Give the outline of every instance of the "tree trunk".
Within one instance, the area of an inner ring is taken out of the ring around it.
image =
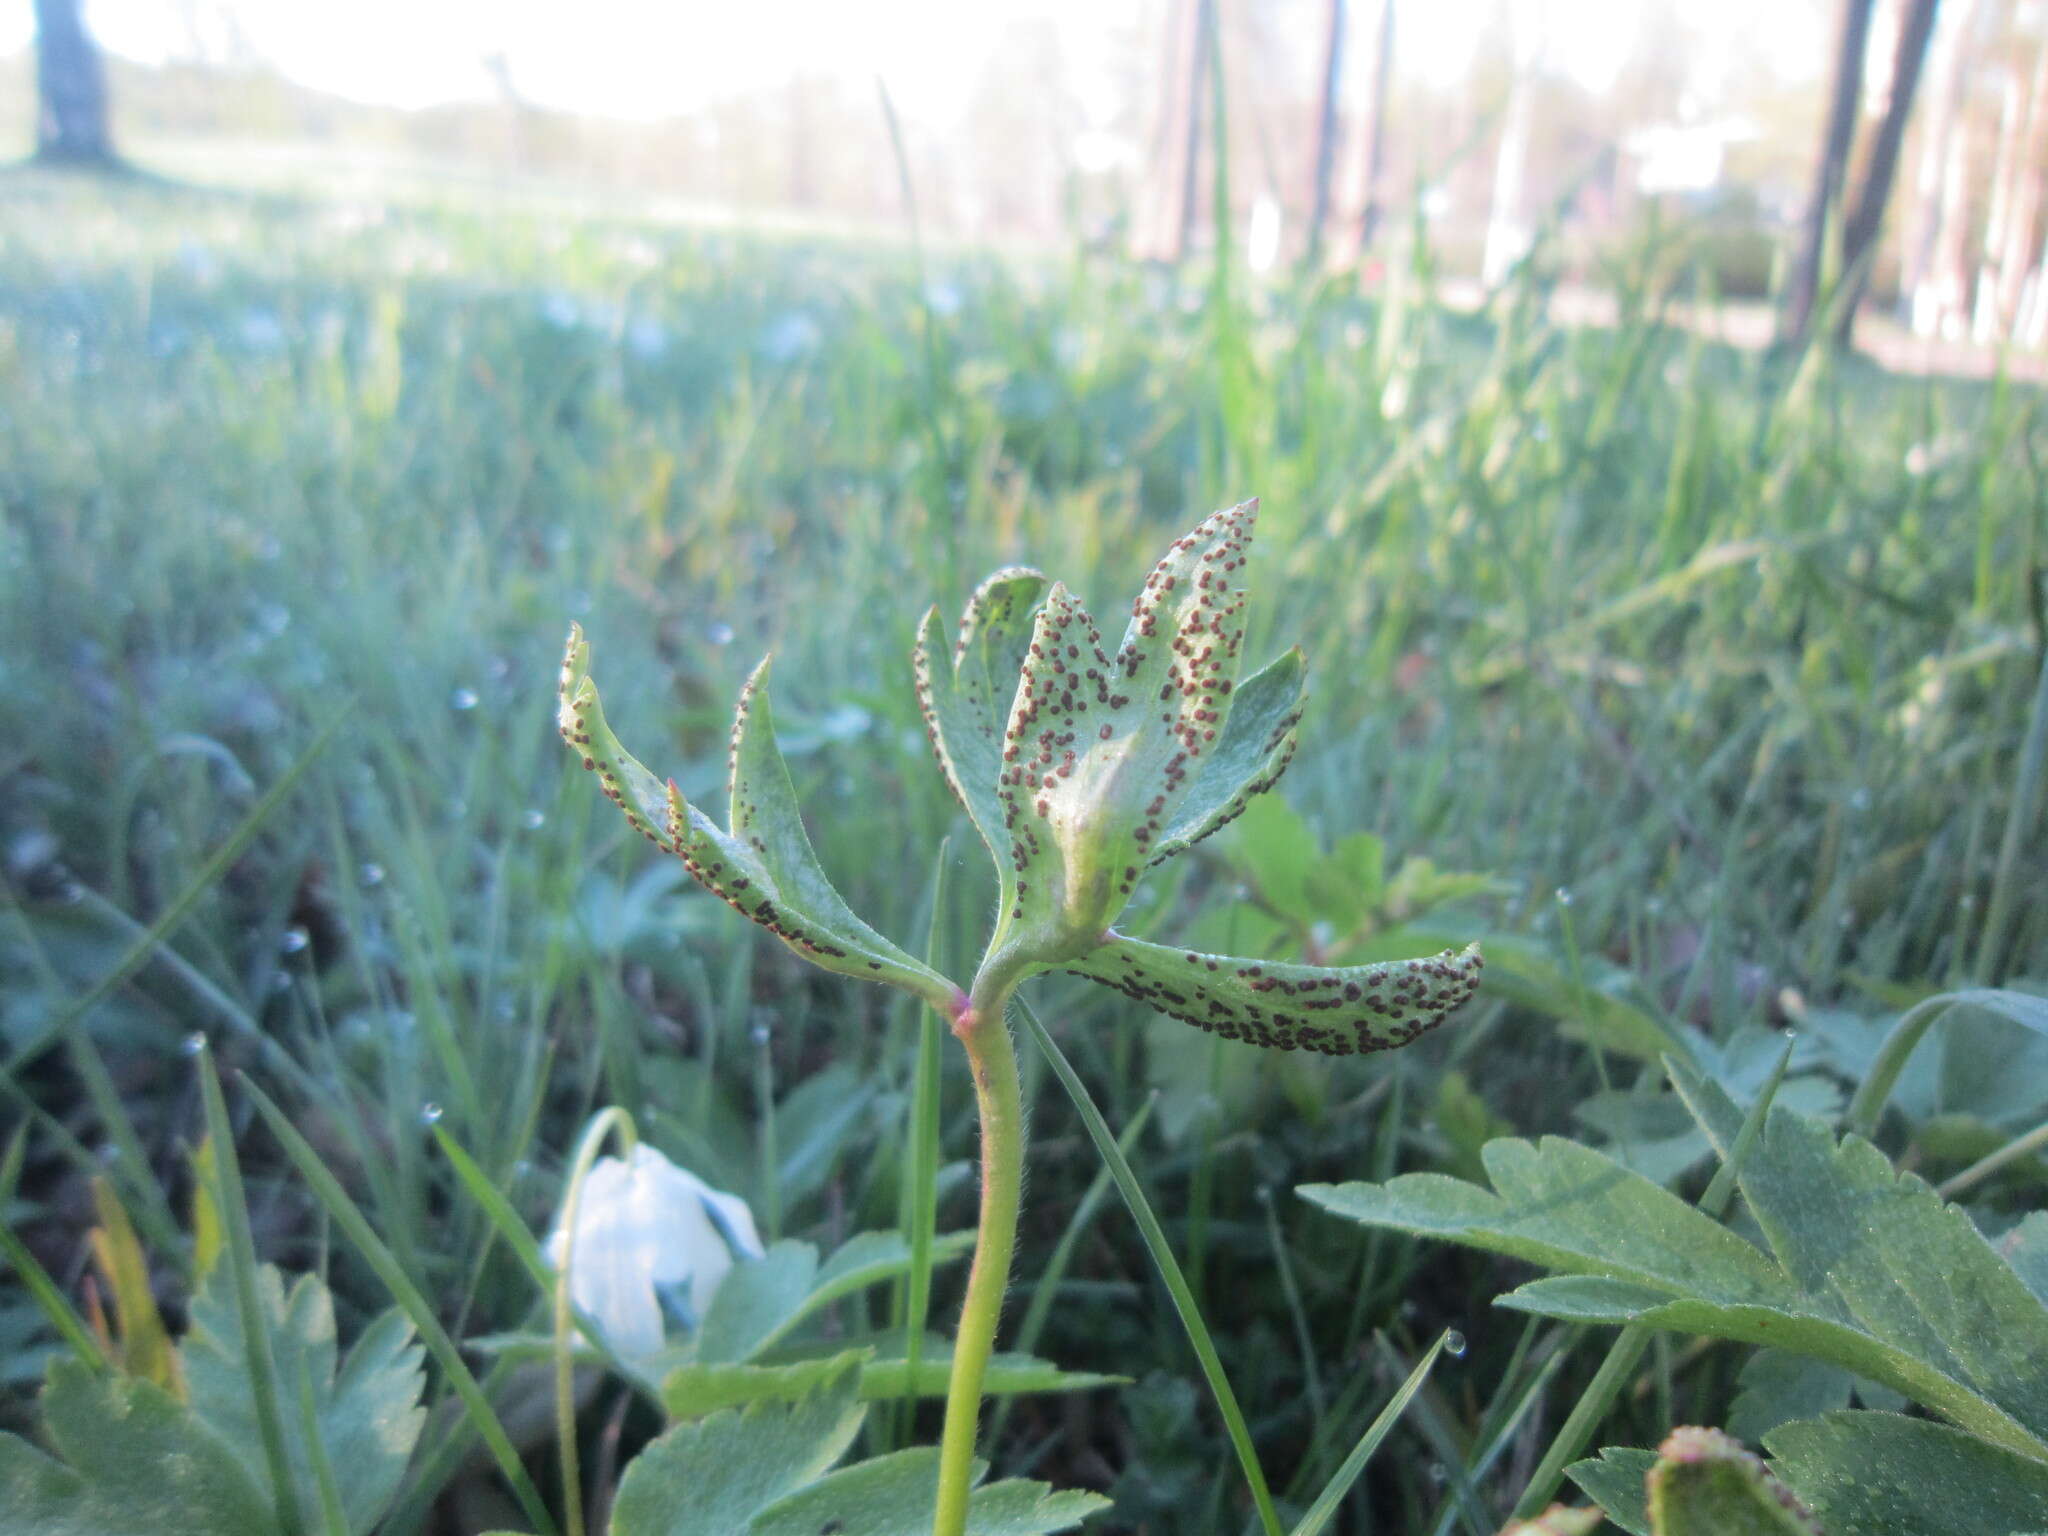
[[[107,96],[102,60],[83,23],[80,0],[34,0],[37,40],[38,85],[37,158],[74,165],[109,166],[115,161],[108,127]]]
[[[1794,344],[1805,341],[1811,329],[1830,223],[1846,179],[1846,170],[1855,124],[1874,0],[1842,0],[1837,49],[1830,89],[1830,105],[1810,200],[1804,216],[1801,248],[1786,290],[1779,340]]]
[[[1328,17],[1320,109],[1318,122],[1311,207],[1303,256],[1304,268],[1313,271],[1322,262],[1325,228],[1329,212],[1332,176],[1339,120],[1338,102],[1345,34],[1346,0],[1328,0]]]
[[[1902,315],[1917,335],[1933,335],[1946,324],[1950,300],[1943,299],[1937,269],[1947,226],[1949,174],[1955,141],[1967,135],[1961,88],[1970,59],[1976,0],[1952,0],[1933,48],[1934,59],[1928,117],[1917,160],[1909,221],[1903,245],[1901,284]]]
[[[2043,197],[2042,155],[2048,151],[2043,138],[2048,135],[2048,35],[2036,50],[2035,66],[2016,143],[2017,156],[2013,164],[1998,246],[1988,252],[1998,271],[1993,301],[1999,338],[2009,338],[2018,313],[2026,279],[2033,266],[2036,237]]]
[[[1184,262],[1191,248],[1199,204],[1199,171],[1201,159],[1201,135],[1205,103],[1209,95],[1210,51],[1215,42],[1214,0],[1197,0],[1193,10],[1193,34],[1189,52],[1183,157],[1181,163],[1181,182],[1176,233],[1173,246],[1173,260]]]
[[[1938,0],[1909,0],[1902,18],[1885,112],[1870,148],[1861,186],[1842,233],[1843,290],[1836,308],[1834,341],[1839,345],[1849,341],[1855,310],[1868,280],[1884,215],[1895,179],[1899,155],[1937,13]]]
[[[1379,21],[1373,53],[1373,80],[1370,102],[1366,116],[1364,152],[1362,156],[1362,208],[1358,228],[1358,241],[1360,254],[1370,247],[1383,214],[1381,185],[1385,158],[1386,116],[1394,38],[1394,0],[1379,0]]]

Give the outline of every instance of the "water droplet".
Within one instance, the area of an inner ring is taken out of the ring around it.
[[[437,1103],[429,1101],[420,1108],[419,1117],[422,1125],[431,1127],[440,1121],[444,1113],[443,1108]]]
[[[716,646],[723,646],[732,642],[735,637],[735,632],[732,626],[721,621],[712,621],[705,626],[705,636],[709,643]]]
[[[115,1143],[106,1143],[98,1147],[96,1154],[100,1164],[111,1166],[120,1161],[121,1155],[120,1148]]]
[[[292,976],[284,970],[278,970],[272,974],[270,985],[272,992],[281,993],[290,991],[293,985]]]
[[[756,1024],[750,1028],[750,1038],[756,1046],[765,1046],[770,1042],[771,1032],[768,1026],[764,1024]]]
[[[1434,1485],[1443,1487],[1449,1480],[1449,1474],[1447,1468],[1440,1462],[1432,1462],[1427,1469],[1427,1478]]]
[[[487,674],[493,681],[501,681],[509,675],[511,668],[511,661],[504,655],[494,655],[490,660],[487,666]]]
[[[522,825],[528,830],[537,830],[544,826],[546,819],[545,814],[536,808],[526,810],[522,817]]]
[[[381,864],[374,862],[366,862],[361,866],[360,873],[361,883],[366,887],[373,888],[382,884],[385,878],[385,871]]]
[[[1871,795],[1867,788],[1859,786],[1848,796],[1848,805],[1851,810],[1859,813],[1867,810],[1871,802]]]
[[[66,881],[58,892],[59,901],[67,905],[76,905],[83,902],[86,893],[83,885],[75,881]]]
[[[1573,893],[1568,886],[1558,886],[1554,893],[1556,902],[1561,906],[1568,907],[1572,905],[1574,898]]]
[[[474,689],[467,687],[458,687],[452,693],[450,699],[451,708],[459,712],[465,712],[475,709],[480,701],[478,693]]]
[[[1443,1339],[1443,1352],[1453,1358],[1462,1358],[1467,1351],[1467,1340],[1458,1330],[1447,1330]]]
[[[281,952],[288,955],[301,953],[309,947],[311,937],[303,927],[293,926],[284,930],[280,938],[279,945]]]
[[[186,1035],[181,1043],[181,1050],[187,1057],[198,1057],[206,1051],[208,1044],[207,1038],[203,1032],[195,1031]]]

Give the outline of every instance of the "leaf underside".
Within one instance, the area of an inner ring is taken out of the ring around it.
[[[1482,965],[1477,944],[1423,959],[1331,968],[1286,964],[1172,949],[1112,933],[1108,942],[1066,966],[1075,973],[1106,984],[1149,1007],[1228,1038],[1279,1049],[1310,1049],[1334,1056],[1397,1048],[1439,1023],[1474,993]]]
[[[912,657],[917,691],[932,750],[950,787],[980,832],[1002,879],[1006,907],[1014,877],[1008,833],[995,786],[1001,770],[1002,730],[1031,636],[1033,618],[1048,582],[1037,570],[1018,567],[997,571],[981,583],[966,606],[949,662],[938,608],[926,613]]]
[[[838,973],[902,986],[942,1009],[951,1008],[953,985],[888,940],[853,913],[820,867],[801,820],[785,763],[774,739],[767,687],[769,663],[764,659],[741,693],[730,750],[731,831],[722,830],[683,797],[672,781],[665,784],[622,747],[606,720],[597,688],[589,675],[589,648],[579,626],[572,626],[561,675],[559,723],[562,736],[637,831],[663,850],[675,854],[699,883],[815,965]]]
[[[1103,928],[1127,900],[1143,867],[1223,824],[1248,794],[1271,783],[1285,764],[1298,711],[1300,662],[1284,660],[1261,673],[1260,710],[1234,737],[1228,730],[1242,628],[1244,565],[1256,515],[1256,501],[1212,514],[1171,548],[1146,580],[1119,648],[1109,655],[1092,618],[1063,586],[1055,585],[1037,615],[1004,731],[996,790],[1009,850],[1016,906],[1002,915],[1060,932]]]

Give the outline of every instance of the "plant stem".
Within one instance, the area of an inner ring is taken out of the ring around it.
[[[1020,1206],[1024,1148],[1024,1113],[1017,1062],[1004,1012],[1017,974],[1007,967],[983,973],[953,1029],[966,1048],[974,1078],[981,1131],[982,1194],[976,1248],[954,1345],[941,1446],[934,1536],[963,1536],[966,1526],[983,1380],[1009,1278]]]

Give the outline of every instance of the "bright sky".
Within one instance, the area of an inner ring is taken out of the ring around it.
[[[408,107],[493,94],[482,57],[501,52],[527,98],[565,109],[647,119],[694,108],[720,96],[820,71],[863,81],[881,74],[906,112],[940,120],[954,115],[1008,24],[1042,16],[1058,22],[1077,72],[1086,82],[1113,32],[1156,29],[1162,0],[660,0],[350,0],[85,0],[88,24],[106,48],[145,62],[225,52],[236,30],[254,54],[304,84],[351,97]],[[1507,0],[1517,26],[1527,20],[1545,35],[1547,63],[1597,90],[1610,83],[1634,39],[1639,0]],[[1463,74],[1477,39],[1499,25],[1497,0],[1408,0],[1397,9],[1396,68],[1440,84]],[[1770,35],[1792,69],[1819,56],[1823,36],[1807,15],[1821,8],[1778,0],[1719,0],[1713,22],[1723,36]],[[0,52],[26,47],[32,30],[31,5],[15,0],[0,12]],[[1321,4],[1294,3],[1286,11],[1319,29]],[[1354,26],[1364,27],[1372,6],[1353,0]]]

